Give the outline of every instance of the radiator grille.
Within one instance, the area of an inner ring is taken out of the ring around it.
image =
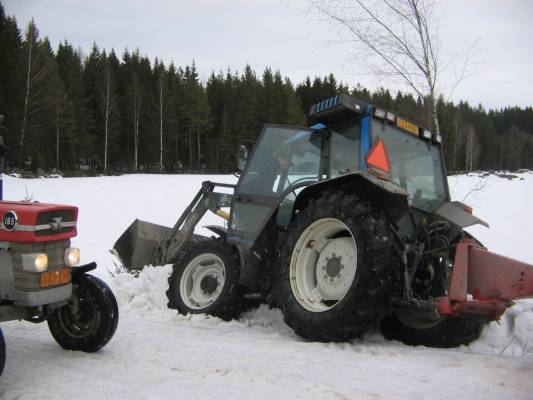
[[[61,210],[57,211],[40,213],[37,218],[37,225],[46,225],[54,221],[55,218],[60,218],[62,222],[74,222],[74,210]],[[71,230],[75,229],[72,226],[68,227],[63,227],[58,231],[54,231],[51,229],[36,231],[35,234],[37,236],[44,236],[73,231]]]
[[[64,250],[71,245],[69,240],[58,241],[39,243],[11,243],[11,249],[13,272],[16,290],[23,291],[31,291],[40,290],[39,284],[40,274],[23,271],[22,260],[22,254],[34,253],[39,252],[48,254],[48,267],[47,271],[53,271],[65,267],[64,258]]]

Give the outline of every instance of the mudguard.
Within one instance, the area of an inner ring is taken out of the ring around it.
[[[434,213],[440,216],[458,226],[462,228],[478,224],[482,225],[488,228],[489,224],[482,220],[471,214],[471,212],[466,211],[467,206],[460,202],[456,201],[452,202],[446,202],[440,207]]]
[[[347,174],[331,179],[320,181],[308,186],[298,194],[294,204],[293,213],[297,210],[304,209],[310,198],[316,197],[321,193],[330,188],[335,188],[348,183],[353,184],[357,191],[378,204],[389,213],[392,218],[399,218],[409,211],[408,193],[405,189],[390,181],[381,179],[366,171],[360,171]]]
[[[96,269],[97,265],[96,262],[92,262],[87,264],[79,266],[73,267],[71,269],[71,273],[73,281],[77,276],[78,276],[85,273],[90,271]]]

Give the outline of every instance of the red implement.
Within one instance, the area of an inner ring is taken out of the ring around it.
[[[512,300],[523,298],[533,297],[533,265],[505,257],[488,251],[469,239],[463,239],[457,246],[450,288],[448,295],[437,299],[439,313],[445,315],[458,315],[462,313],[468,313],[486,315],[490,318],[497,319],[513,304]]]

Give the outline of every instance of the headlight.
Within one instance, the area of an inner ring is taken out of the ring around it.
[[[42,272],[46,270],[48,266],[48,258],[47,254],[43,253],[31,253],[29,254],[23,254],[22,257],[23,270],[29,272]]]
[[[64,259],[66,267],[67,266],[72,267],[78,264],[80,260],[80,251],[78,248],[70,247],[65,250],[65,254]]]

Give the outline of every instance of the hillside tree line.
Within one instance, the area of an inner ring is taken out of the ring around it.
[[[152,61],[138,51],[125,51],[119,56],[112,50],[108,52],[94,44],[86,56],[65,39],[55,51],[46,37],[41,37],[33,19],[21,32],[14,17],[6,16],[0,3],[0,113],[6,116],[0,128],[8,154],[8,167],[31,170],[44,169],[98,173],[145,172],[196,172],[227,173],[235,170],[235,151],[239,143],[253,145],[264,123],[300,125],[308,123],[306,116],[311,104],[340,93],[346,93],[398,113],[423,126],[431,126],[432,111],[425,106],[424,99],[402,92],[392,93],[384,87],[373,92],[358,84],[352,88],[337,81],[333,74],[323,77],[308,78],[295,85],[278,71],[267,68],[259,75],[247,64],[241,72],[234,71],[212,72],[205,83],[200,79],[194,62],[185,66],[164,63],[158,58]],[[444,138],[444,154],[449,171],[471,171],[477,169],[508,169],[533,168],[533,108],[508,107],[500,110],[489,110],[463,102],[455,104],[440,97],[437,101],[438,122]]]

